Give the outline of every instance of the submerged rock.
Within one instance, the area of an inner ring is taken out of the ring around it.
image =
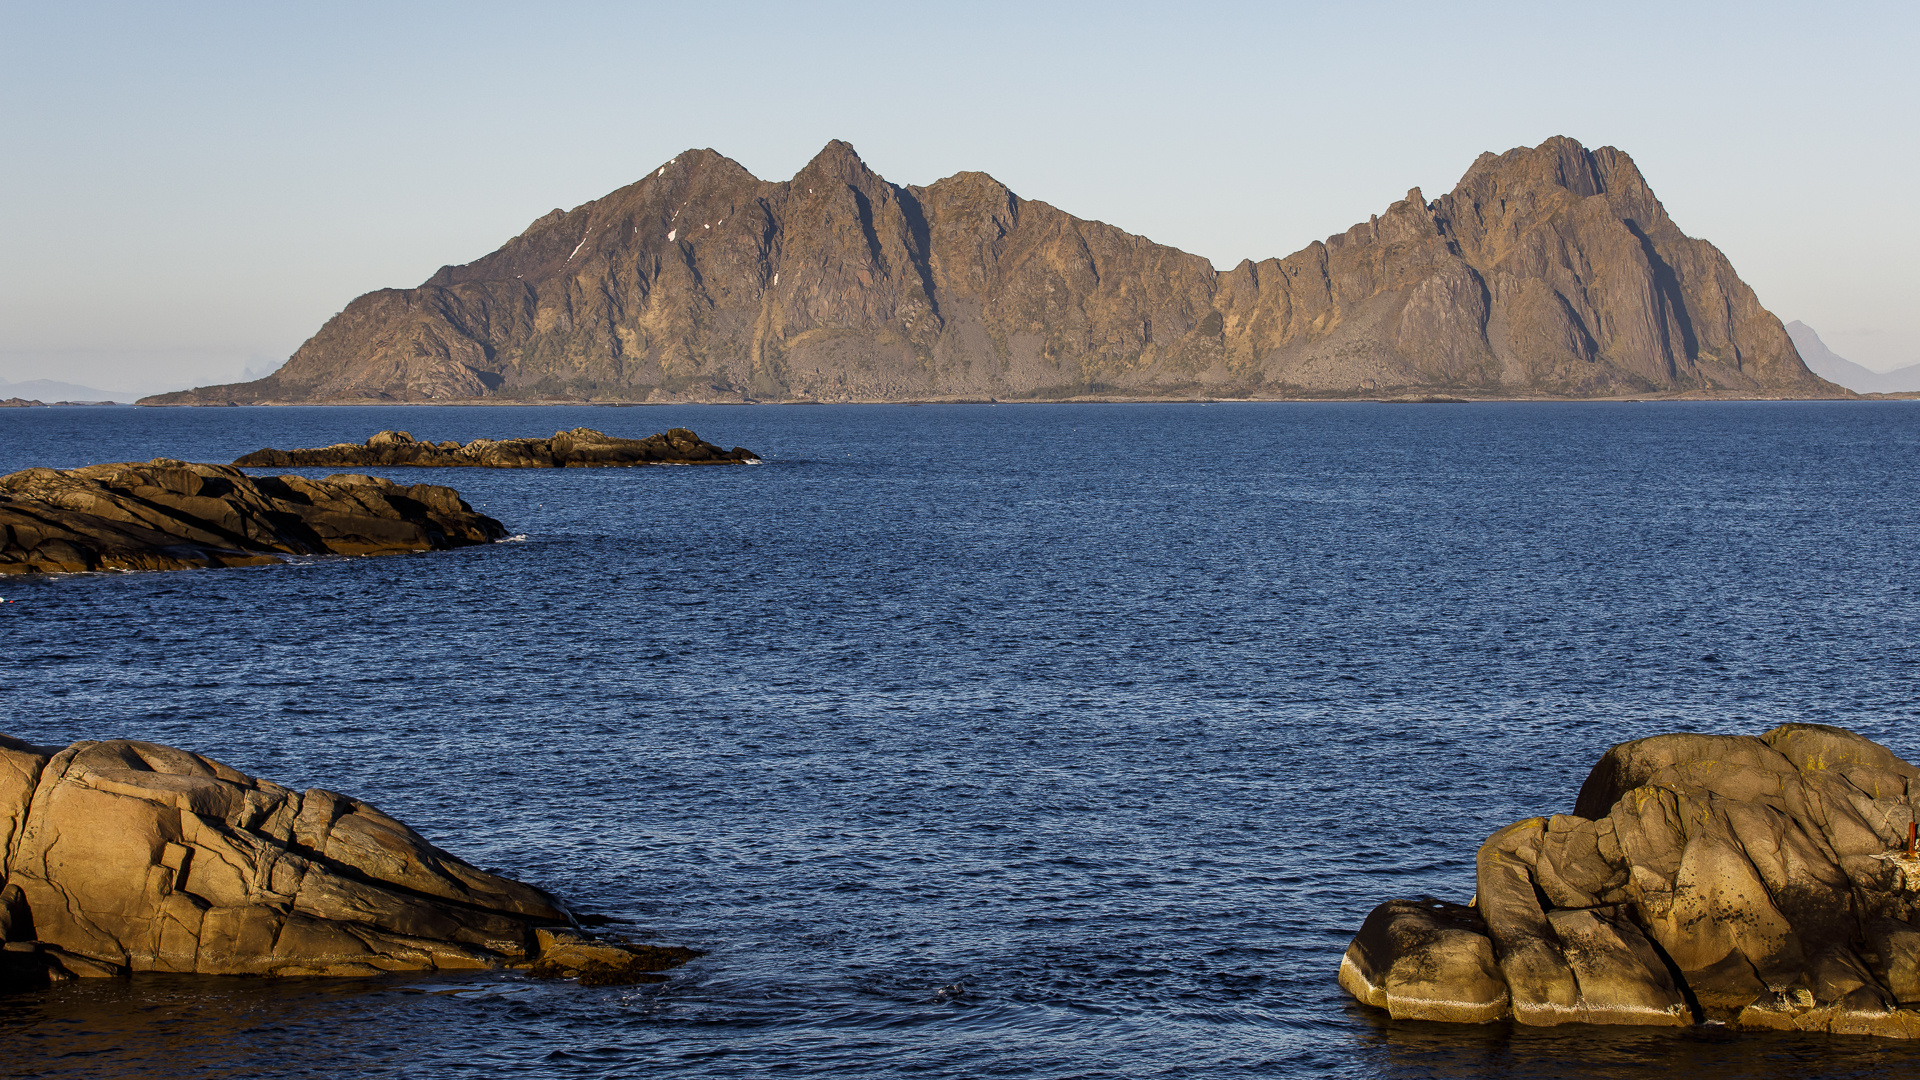
[[[1671,734],[1620,744],[1601,757],[1579,794],[1574,813],[1523,820],[1493,834],[1477,853],[1477,896],[1468,908],[1430,900],[1387,902],[1371,913],[1343,959],[1338,981],[1353,997],[1399,1018],[1474,1021],[1504,1018],[1540,1026],[1571,1022],[1676,1025],[1712,1020],[1740,1027],[1920,1038],[1920,861],[1905,854],[1920,792],[1920,771],[1877,744],[1841,728],[1788,723],[1759,737]]]
[[[319,788],[298,792],[180,749],[134,741],[78,742],[64,749],[36,747],[0,736],[0,843],[5,879],[0,891],[0,989],[17,989],[73,977],[99,977],[145,971],[265,975],[368,975],[380,972],[535,967],[535,973],[611,982],[679,965],[697,953],[591,939],[572,929],[566,907],[541,889],[474,868],[367,803]]]
[[[157,459],[149,462],[98,465],[74,470],[30,469],[0,477],[0,574],[169,569],[268,564],[294,554],[387,554],[489,543],[506,535],[502,523],[474,511],[452,488],[422,484],[408,487],[365,475],[338,475],[319,481],[293,476],[250,478],[236,468]]]
[[[540,958],[528,969],[531,975],[548,978],[571,978],[587,986],[622,985],[664,981],[666,977],[657,973],[677,967],[703,954],[687,948],[636,945],[617,939],[592,939],[576,931],[539,929],[534,932]]]
[[[758,455],[742,446],[727,450],[702,440],[690,429],[676,428],[640,439],[623,439],[584,427],[556,433],[549,439],[476,439],[468,443],[416,441],[409,432],[382,431],[361,444],[342,443],[320,448],[285,450],[265,448],[239,458],[234,464],[240,467],[344,467],[367,466],[528,468],[713,464],[740,464],[760,460]]]

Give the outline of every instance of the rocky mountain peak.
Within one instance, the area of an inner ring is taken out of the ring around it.
[[[369,292],[321,329],[274,377],[147,400],[156,403],[212,401],[818,400],[1214,396],[1304,397],[1436,392],[1502,396],[1845,394],[1809,373],[1783,331],[1716,249],[1674,227],[1627,154],[1557,136],[1536,146],[1480,155],[1452,191],[1429,203],[1418,188],[1353,228],[1287,256],[1216,272],[1207,260],[1016,195],[985,172],[960,172],[925,186],[896,186],[873,172],[846,141],[832,140],[788,182],[765,182],[714,150],[688,150],[601,200],[546,215],[492,255],[441,271],[418,289]]]
[[[878,179],[861,158],[852,145],[842,140],[833,139],[795,175],[792,183],[801,186],[816,178],[835,180],[853,187],[867,187]]]

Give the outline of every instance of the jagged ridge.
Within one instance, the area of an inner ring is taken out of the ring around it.
[[[833,141],[788,183],[766,183],[712,150],[687,151],[638,182],[569,212],[553,210],[490,256],[442,269],[418,289],[385,289],[357,298],[267,379],[143,399],[145,404],[350,401],[1043,399],[1073,396],[1360,396],[1441,389],[1478,395],[1603,396],[1623,394],[1848,395],[1808,372],[1786,333],[1715,247],[1676,228],[1626,153],[1557,137],[1534,148],[1480,156],[1453,191],[1430,204],[1416,188],[1378,217],[1294,254],[1217,273],[1206,260],[1018,196],[985,173],[962,172],[925,187],[892,185],[871,171],[845,142]]]

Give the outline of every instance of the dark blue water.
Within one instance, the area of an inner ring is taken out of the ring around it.
[[[1394,1023],[1347,1002],[1333,981],[1341,951],[1368,909],[1390,896],[1472,894],[1472,852],[1494,827],[1569,806],[1592,761],[1612,743],[1673,728],[1754,733],[1790,719],[1845,724],[1920,759],[1916,652],[1920,404],[1847,403],[61,410],[0,410],[0,470],[164,456],[222,462],[260,446],[317,446],[397,426],[429,439],[541,435],[582,424],[634,437],[679,424],[768,456],[761,468],[390,472],[454,486],[525,540],[456,552],[234,570],[1,581],[0,731],[45,744],[119,735],[182,745],[275,780],[365,796],[451,850],[709,954],[655,987],[591,989],[493,975],[363,982],[141,978],[0,1000],[0,1075],[227,1076],[1629,1076],[1652,1064],[1705,1077],[1887,1075],[1920,1068],[1920,1047],[1858,1038]]]

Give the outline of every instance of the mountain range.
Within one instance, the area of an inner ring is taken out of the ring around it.
[[[56,380],[38,379],[16,382],[9,382],[0,378],[0,397],[14,397],[38,399],[49,401],[62,400],[92,402],[116,400],[124,403],[137,396],[120,391],[101,390],[86,386]]]
[[[1480,397],[1849,396],[1806,368],[1787,333],[1713,245],[1680,232],[1626,153],[1557,136],[1536,147],[1480,155],[1451,192],[1429,202],[1417,188],[1366,222],[1288,255],[1218,271],[1205,259],[1017,195],[985,173],[962,172],[925,186],[895,186],[872,171],[846,142],[832,141],[788,182],[764,182],[713,150],[688,150],[629,186],[569,211],[553,210],[487,257],[442,269],[416,289],[382,289],[357,298],[265,379],[143,398],[143,404],[357,402],[1058,400],[1071,398],[1362,397],[1448,393]]]
[[[1808,368],[1822,378],[1859,393],[1920,393],[1920,364],[1907,365],[1887,372],[1877,372],[1834,354],[1811,327],[1797,320],[1786,324],[1785,328]]]

